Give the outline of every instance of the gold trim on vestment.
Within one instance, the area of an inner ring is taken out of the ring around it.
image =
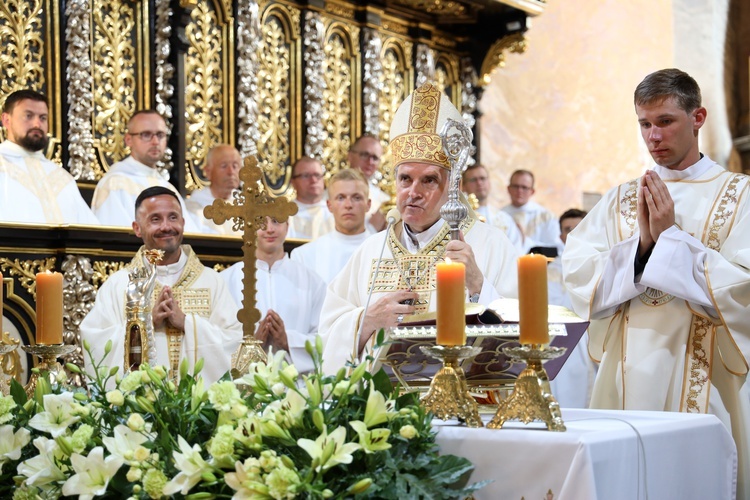
[[[54,169],[47,174],[39,159],[31,157],[21,157],[28,170],[24,171],[19,165],[5,159],[0,154],[0,173],[8,175],[13,180],[35,195],[42,208],[47,224],[65,223],[57,198],[62,191],[72,179],[67,171],[56,165]]]

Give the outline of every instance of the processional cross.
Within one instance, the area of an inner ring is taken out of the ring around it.
[[[242,188],[234,193],[234,203],[230,204],[224,200],[218,199],[204,208],[204,216],[220,225],[232,218],[234,231],[243,229],[243,295],[242,306],[236,316],[243,326],[243,341],[233,360],[233,370],[243,374],[250,363],[266,360],[266,356],[260,342],[254,337],[255,326],[262,316],[256,305],[256,262],[257,230],[266,226],[266,216],[284,223],[288,217],[297,213],[297,205],[284,197],[274,198],[269,195],[264,188],[261,180],[262,173],[254,156],[245,157],[243,166],[239,172],[239,177],[242,182]]]

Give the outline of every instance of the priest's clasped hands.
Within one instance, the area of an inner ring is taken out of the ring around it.
[[[675,216],[674,203],[665,183],[655,171],[650,170],[645,172],[640,181],[637,205],[637,215],[640,232],[639,255],[643,256],[655,244],[662,232],[675,224]]]
[[[180,308],[178,302],[173,297],[170,286],[165,286],[160,293],[152,310],[152,320],[155,329],[159,329],[166,323],[170,326],[184,333],[185,319],[185,315]]]
[[[269,308],[264,318],[259,323],[256,333],[256,339],[262,342],[265,349],[272,344],[278,350],[282,350],[289,352],[287,336],[284,323],[279,314]]]

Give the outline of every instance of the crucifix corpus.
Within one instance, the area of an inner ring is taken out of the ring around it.
[[[232,371],[240,374],[245,373],[247,368],[251,363],[266,360],[266,355],[259,341],[254,337],[255,326],[262,316],[256,305],[256,258],[257,230],[266,226],[266,216],[283,223],[290,216],[297,213],[297,205],[284,197],[274,198],[267,193],[262,182],[262,173],[254,156],[245,157],[244,164],[239,173],[242,188],[234,193],[234,203],[230,204],[220,199],[215,199],[213,203],[204,208],[204,216],[220,225],[232,218],[234,231],[243,229],[243,296],[242,305],[237,316],[243,327],[243,342],[233,357]]]

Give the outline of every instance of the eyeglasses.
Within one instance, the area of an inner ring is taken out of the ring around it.
[[[127,134],[133,136],[138,136],[142,140],[146,142],[151,141],[154,136],[160,141],[169,136],[166,132],[158,131],[160,132],[144,131],[143,132],[133,133],[128,132]]]
[[[300,178],[306,181],[313,179],[317,181],[323,179],[324,175],[325,174],[319,173],[303,173],[301,174],[296,174],[292,176],[292,179],[296,179]]]
[[[351,150],[352,152],[356,154],[362,159],[371,161],[375,163],[379,163],[381,160],[381,158],[375,155],[363,151]]]
[[[509,187],[509,188],[522,191],[529,191],[533,189],[532,187],[514,184],[510,184]]]

